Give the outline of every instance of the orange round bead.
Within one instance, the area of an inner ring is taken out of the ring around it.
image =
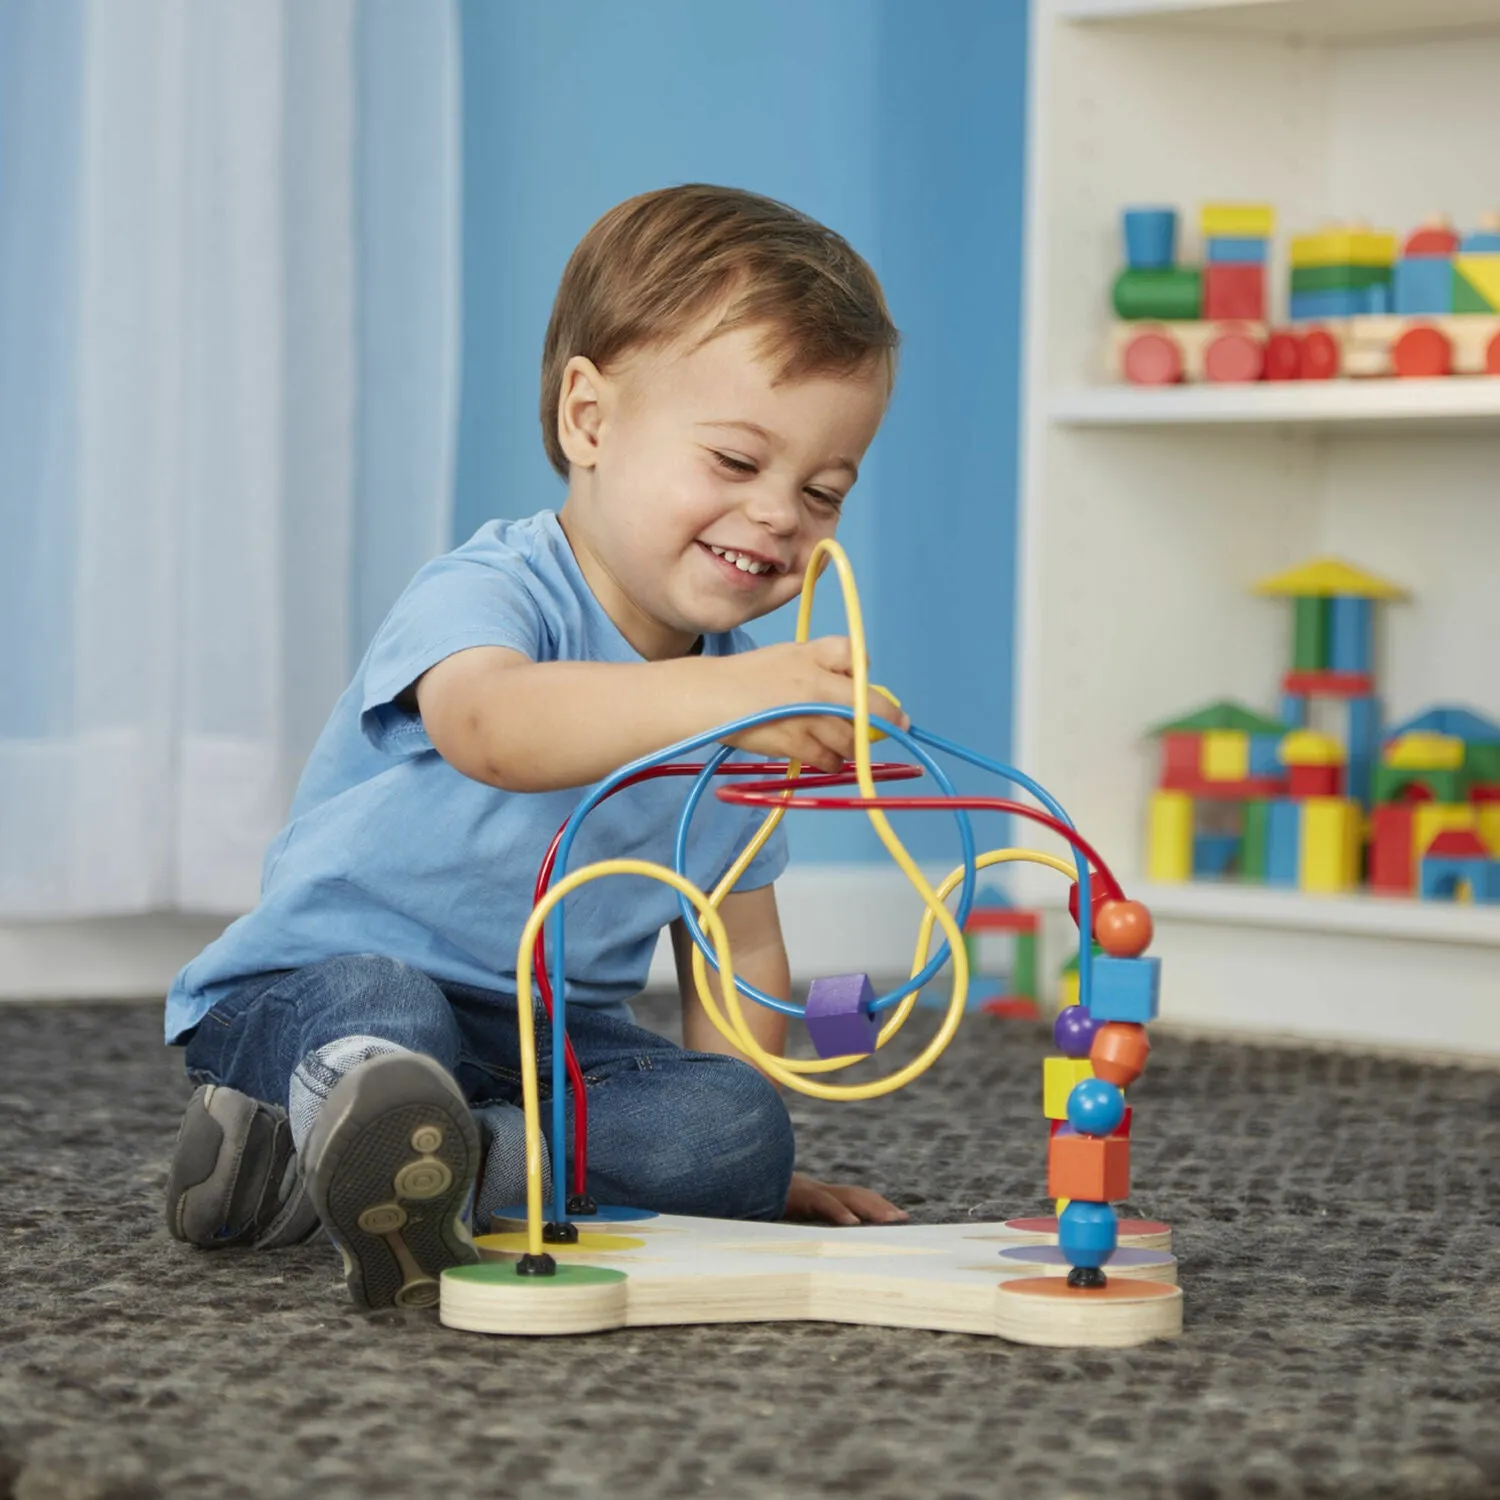
[[[1154,930],[1153,920],[1147,907],[1138,900],[1119,900],[1103,903],[1095,917],[1095,937],[1107,954],[1116,957],[1127,958],[1140,956],[1150,944]]]
[[[1150,1048],[1145,1026],[1133,1023],[1111,1022],[1099,1027],[1091,1046],[1090,1057],[1094,1076],[1124,1089],[1140,1077],[1145,1068]]]

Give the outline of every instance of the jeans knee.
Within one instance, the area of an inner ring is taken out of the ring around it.
[[[619,1173],[628,1180],[628,1201],[662,1211],[723,1218],[776,1219],[784,1212],[796,1149],[791,1121],[781,1096],[765,1077],[743,1062],[718,1056],[695,1058],[672,1083],[670,1100],[659,1095],[654,1111],[658,1125],[648,1145],[640,1140]]]
[[[332,958],[301,972],[298,977],[316,990],[318,1020],[313,1027],[321,1040],[333,1040],[335,1035],[373,1035],[434,1057],[451,1068],[456,1062],[461,1040],[459,1028],[441,988],[430,976],[396,959],[376,954],[359,954]]]

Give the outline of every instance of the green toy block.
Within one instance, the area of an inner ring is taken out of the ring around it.
[[[1018,934],[1015,940],[1013,966],[1010,987],[1010,995],[1036,1000],[1036,938],[1034,933],[1027,932]]]
[[[1244,829],[1241,853],[1241,873],[1244,881],[1263,884],[1266,878],[1269,835],[1269,803],[1264,800],[1250,800],[1244,806]]]
[[[1423,786],[1431,793],[1433,800],[1443,803],[1456,803],[1466,801],[1472,778],[1469,768],[1421,770],[1383,765],[1376,766],[1372,790],[1373,801],[1377,804],[1392,802],[1403,788],[1414,784]]]
[[[1201,274],[1197,269],[1176,268],[1167,270],[1124,270],[1115,280],[1113,292],[1113,304],[1119,317],[1125,320],[1196,320],[1201,316],[1202,298]]]
[[[1294,598],[1294,630],[1293,671],[1309,672],[1326,670],[1328,663],[1329,616],[1329,600],[1325,597],[1303,595]]]
[[[1361,289],[1374,285],[1388,285],[1392,278],[1391,268],[1387,266],[1361,265],[1333,265],[1329,266],[1294,267],[1291,274],[1291,291],[1295,293]]]
[[[1453,273],[1452,310],[1454,314],[1481,314],[1493,316],[1496,310],[1477,287],[1455,266]]]
[[[1500,782],[1500,743],[1483,743],[1470,741],[1466,743],[1463,768],[1474,783],[1494,784]]]

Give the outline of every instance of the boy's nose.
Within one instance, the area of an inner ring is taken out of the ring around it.
[[[752,520],[777,536],[787,536],[795,533],[800,523],[800,508],[795,497],[789,495],[778,486],[763,486],[747,498],[747,513]]]

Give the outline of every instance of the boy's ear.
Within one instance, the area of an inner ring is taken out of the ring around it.
[[[572,467],[593,468],[598,460],[598,440],[603,416],[601,403],[605,393],[606,381],[599,369],[585,356],[573,356],[567,363],[562,374],[557,417],[559,442]]]

